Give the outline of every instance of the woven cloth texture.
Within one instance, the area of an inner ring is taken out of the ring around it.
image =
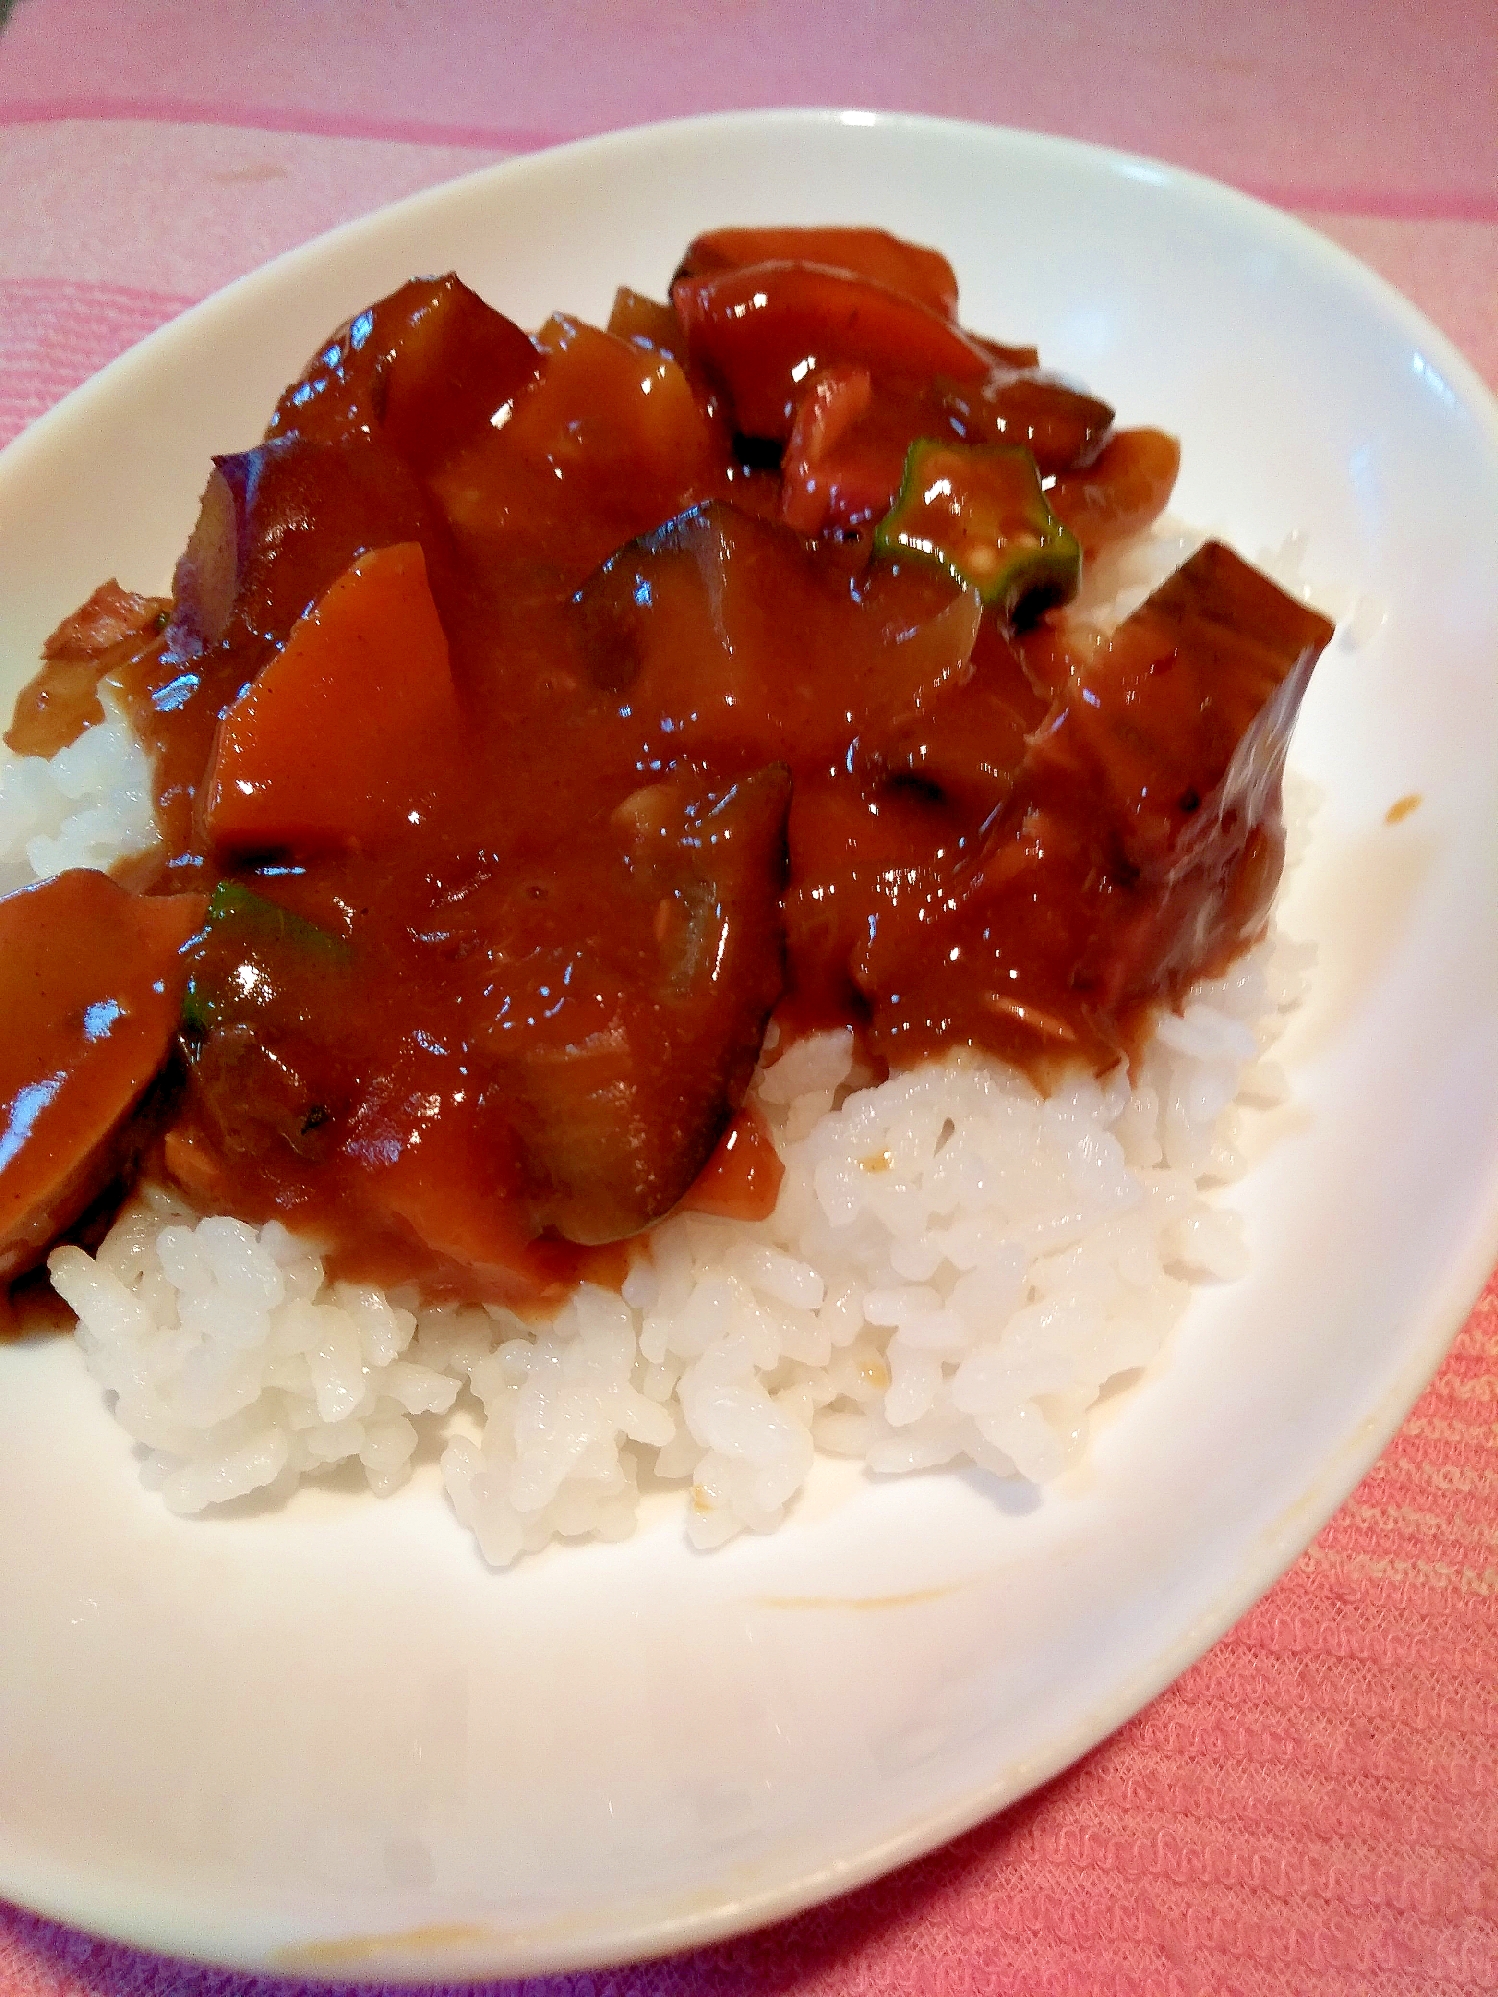
[[[0,62],[0,443],[185,304],[335,222],[513,151],[615,125],[736,103],[853,102],[1015,122],[1145,150],[1220,175],[1293,208],[1404,289],[1498,386],[1498,10],[1457,0],[1425,10],[1318,0],[1286,37],[1225,0],[1043,8],[952,0],[940,36],[888,0],[846,7],[759,0],[709,21],[625,1],[488,8],[482,0],[372,0],[351,43],[345,11],[319,1],[137,0],[129,35],[110,34],[92,0],[16,0]],[[1471,1997],[1498,1990],[1498,1278],[1380,1462],[1281,1583],[1192,1669],[1089,1757],[1020,1805],[891,1877],[759,1934],[669,1961],[501,1987],[539,1997],[871,1997],[874,1992],[1011,1997],[1279,1997]],[[0,1997],[287,1997],[299,1986],[189,1968],[84,1936],[0,1903]]]

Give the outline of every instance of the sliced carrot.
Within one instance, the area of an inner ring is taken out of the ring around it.
[[[407,542],[360,555],[294,628],[286,645],[230,708],[222,724],[206,795],[206,830],[218,853],[369,848],[398,837],[424,803],[422,770],[432,768],[432,755],[412,753],[446,737],[457,745],[460,723],[446,639],[433,601],[420,544]]]
[[[135,898],[102,873],[78,868],[0,898],[0,1102],[0,1283],[32,1265],[121,1168],[131,1148],[131,1117],[172,1049],[187,966],[181,948],[202,921],[206,904],[201,894]]]

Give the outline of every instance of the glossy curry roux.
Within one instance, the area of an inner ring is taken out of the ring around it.
[[[533,340],[452,278],[413,281],[337,333],[278,404],[263,444],[217,462],[168,604],[105,587],[56,633],[7,740],[49,754],[97,716],[105,678],[153,754],[162,846],[107,880],[77,873],[0,901],[0,989],[14,1032],[0,1060],[0,1276],[21,1271],[140,1155],[206,1210],[282,1219],[329,1242],[334,1271],[525,1303],[587,1274],[618,1280],[631,1238],[680,1202],[749,1215],[774,1203],[779,1161],[743,1100],[772,1014],[783,1035],[851,1021],[872,1073],[971,1044],[1047,1077],[1068,1061],[1103,1069],[1136,1051],[1155,1013],[1258,936],[1281,867],[1280,769],[1299,697],[1331,626],[1211,543],[1099,647],[1070,639],[1058,609],[1086,556],[1153,519],[1171,492],[1178,452],[1159,432],[1114,430],[1107,406],[1038,372],[1035,355],[964,332],[946,260],[873,230],[722,230],[691,245],[665,305],[622,291],[607,331],[554,317]]]

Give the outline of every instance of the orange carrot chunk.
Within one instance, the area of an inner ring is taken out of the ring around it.
[[[223,720],[206,798],[207,834],[219,855],[287,850],[310,851],[367,849],[388,843],[421,818],[427,800],[414,767],[432,768],[431,757],[412,758],[413,744],[458,737],[460,722],[446,639],[429,588],[421,546],[411,541],[360,555],[293,629],[286,645],[233,704]]]

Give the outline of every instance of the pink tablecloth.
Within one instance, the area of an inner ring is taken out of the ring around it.
[[[1034,6],[1019,0],[960,0],[921,10],[890,0],[752,0],[693,19],[654,0],[430,0],[367,0],[355,10],[323,0],[143,0],[107,10],[92,0],[18,0],[0,46],[0,441],[185,304],[323,227],[506,154],[611,126],[724,106],[832,102],[929,111],[1060,131],[1166,156],[1294,208],[1404,289],[1498,386],[1498,9],[1488,0],[1316,2],[1291,12],[1210,0]],[[1498,1991],[1498,1285],[1490,1285],[1443,1369],[1375,1470],[1281,1584],[1193,1670],[1104,1746],[1037,1796],[889,1880],[760,1935],[673,1962],[531,1986],[573,1997],[810,1993],[1323,1993],[1337,1997],[1426,1997]],[[0,1997],[240,1997],[252,1984],[147,1958],[0,1906]]]

